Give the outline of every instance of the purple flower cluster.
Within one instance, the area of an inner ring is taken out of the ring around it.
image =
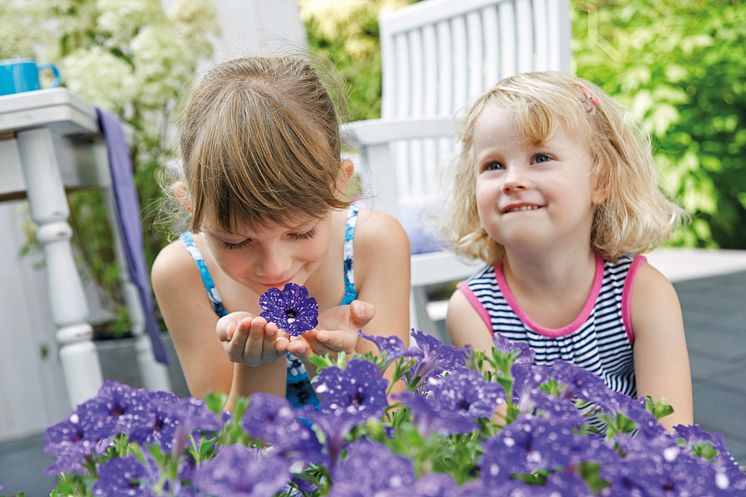
[[[294,336],[300,335],[312,329],[318,325],[318,305],[315,298],[310,297],[305,287],[292,283],[287,283],[282,290],[271,288],[266,291],[260,296],[259,303],[263,311],[259,314],[269,322],[276,324],[279,328]]]
[[[215,416],[202,402],[106,382],[97,396],[78,406],[69,418],[47,429],[45,451],[56,457],[50,473],[67,473],[65,485],[76,484],[93,496],[154,495],[251,497],[256,496],[333,497],[374,495],[380,497],[563,496],[746,496],[746,475],[729,454],[721,437],[695,426],[680,426],[672,433],[665,432],[643,401],[610,392],[599,378],[568,363],[556,362],[551,368],[534,366],[531,350],[496,337],[491,366],[480,368],[479,354],[445,345],[425,334],[414,331],[415,347],[406,349],[396,337],[369,337],[387,357],[377,364],[356,357],[321,370],[314,380],[320,407],[294,408],[287,400],[266,394],[253,394],[247,408],[234,411],[235,418]],[[400,361],[396,368],[403,368],[408,390],[391,396],[400,404],[389,410],[388,383],[381,373],[393,361]],[[593,435],[593,429],[620,422],[604,436]]]
[[[184,437],[195,432],[220,430],[222,423],[205,406],[203,402],[188,398],[180,398],[170,393],[149,391],[145,389],[135,389],[123,384],[107,381],[95,397],[78,406],[70,417],[46,429],[44,452],[55,456],[55,463],[47,469],[47,474],[54,475],[61,472],[83,474],[86,470],[85,466],[108,450],[115,436],[126,435],[131,442],[143,444],[157,444],[164,450],[171,450],[179,440],[179,433]]]

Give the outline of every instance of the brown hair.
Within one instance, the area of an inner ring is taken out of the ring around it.
[[[451,208],[443,228],[457,253],[492,264],[502,258],[505,249],[490,237],[481,226],[477,210],[475,188],[477,169],[473,140],[475,124],[487,106],[495,105],[511,112],[517,132],[531,143],[541,143],[551,138],[558,126],[563,125],[585,139],[593,161],[591,185],[602,200],[595,206],[590,245],[607,259],[615,261],[622,255],[647,251],[665,240],[685,217],[682,209],[664,196],[659,187],[649,139],[630,121],[626,112],[616,105],[610,97],[594,84],[580,78],[556,72],[521,73],[504,79],[477,99],[468,111],[460,137],[461,151],[457,160]]]
[[[321,218],[331,209],[340,209],[350,205],[336,188],[340,167],[340,143],[338,118],[333,101],[309,62],[300,56],[257,56],[230,60],[215,66],[194,84],[182,113],[180,143],[183,173],[181,189],[192,209],[191,229],[198,232],[207,221],[223,231],[234,231],[237,223],[255,227],[275,223],[288,226],[298,214]]]

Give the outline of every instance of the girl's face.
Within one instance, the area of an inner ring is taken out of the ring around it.
[[[289,281],[303,286],[309,278],[320,266],[330,244],[331,230],[331,212],[319,220],[311,217],[300,219],[290,228],[276,224],[257,229],[239,228],[234,234],[210,229],[204,229],[205,237],[213,257],[222,270],[234,280],[260,295],[269,288],[282,288]]]
[[[591,189],[591,174],[592,158],[584,143],[561,125],[549,140],[539,144],[530,144],[517,133],[509,112],[492,104],[485,108],[474,127],[474,149],[477,169],[476,184],[476,201],[481,224],[488,234],[508,251],[515,250],[551,249],[561,246],[574,247],[580,242],[589,247],[593,213],[593,197]]]

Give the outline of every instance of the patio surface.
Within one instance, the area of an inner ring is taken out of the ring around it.
[[[673,281],[682,305],[692,371],[695,421],[708,431],[721,433],[732,454],[742,465],[746,465],[746,430],[741,417],[746,410],[746,251],[659,250],[648,256],[649,261]],[[31,497],[47,495],[54,484],[54,479],[42,476],[42,470],[52,462],[42,451],[43,433],[29,437],[0,443],[0,482],[9,496],[22,489]]]

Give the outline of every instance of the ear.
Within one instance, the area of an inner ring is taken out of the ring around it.
[[[601,204],[605,202],[609,195],[609,180],[608,176],[602,177],[599,172],[596,177],[592,179],[591,203],[594,207]]]
[[[181,205],[191,214],[193,211],[192,205],[187,191],[185,181],[177,181],[171,185],[172,192]]]
[[[337,191],[342,193],[346,193],[346,189],[353,175],[355,170],[354,165],[351,160],[345,159],[340,162],[340,169],[337,178],[336,183],[336,187]]]

